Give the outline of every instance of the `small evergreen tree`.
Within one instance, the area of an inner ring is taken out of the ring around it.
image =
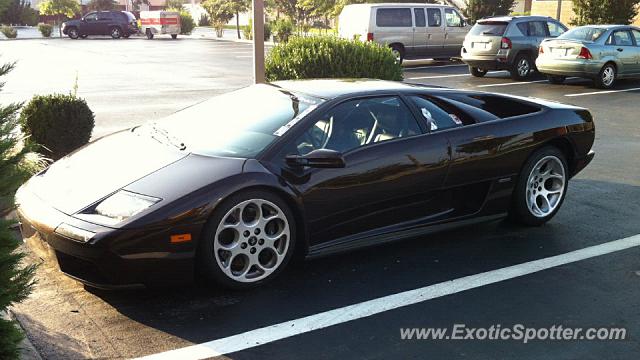
[[[468,21],[473,24],[479,19],[491,16],[498,16],[509,15],[515,4],[515,0],[466,0],[467,7],[465,8],[463,12]]]
[[[577,26],[592,24],[629,24],[633,22],[638,13],[640,0],[573,0],[573,10],[576,16],[571,20],[571,24]]]
[[[29,167],[24,165],[30,149],[21,145],[22,140],[19,134],[15,131],[18,127],[18,121],[17,114],[22,104],[11,104],[4,106],[0,106],[0,215],[12,206],[14,193],[20,185],[30,174]],[[23,255],[15,252],[19,244],[11,228],[12,223],[0,217],[0,311],[6,311],[11,304],[24,300],[30,292],[33,285],[33,274],[35,269],[33,265],[21,269],[20,265]],[[13,322],[0,319],[0,359],[18,359],[18,344],[23,337]],[[12,70],[14,64],[6,64],[0,67],[0,77]]]

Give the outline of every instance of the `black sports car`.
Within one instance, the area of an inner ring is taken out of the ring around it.
[[[526,225],[539,225],[551,219],[561,207],[570,179],[593,159],[594,126],[591,114],[585,109],[542,100],[478,92],[423,87],[391,82],[368,80],[308,80],[256,85],[216,97],[171,115],[165,119],[103,137],[55,163],[25,184],[16,195],[23,236],[47,242],[63,272],[89,285],[108,288],[181,282],[200,274],[220,284],[232,287],[252,287],[272,278],[285,267],[294,254],[309,257],[410,237],[460,224],[506,217]]]

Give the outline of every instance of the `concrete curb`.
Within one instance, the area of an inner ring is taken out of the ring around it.
[[[19,345],[20,351],[20,360],[42,360],[42,358],[30,340],[24,328],[20,324],[17,319],[9,309],[8,313],[0,313],[0,317],[6,320],[10,320],[15,321],[16,325],[21,331],[24,335],[23,339]]]

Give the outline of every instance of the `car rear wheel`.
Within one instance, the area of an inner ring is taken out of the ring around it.
[[[519,176],[518,182],[513,194],[513,203],[509,215],[509,219],[522,224],[532,226],[538,226],[547,222],[557,213],[563,202],[567,191],[569,172],[565,157],[561,151],[551,145],[534,152],[525,164]]]
[[[566,79],[566,77],[564,76],[548,75],[547,78],[548,82],[552,84],[563,84]]]
[[[517,56],[513,66],[510,72],[512,78],[519,81],[524,80],[529,77],[529,76],[533,70],[532,62],[529,56],[525,54],[521,54]]]
[[[148,30],[147,28],[146,33],[146,37],[150,40],[152,40],[154,37],[154,35],[149,28]]]
[[[612,88],[615,84],[616,79],[617,75],[617,71],[615,65],[608,63],[602,68],[594,82],[596,87],[604,89],[608,89]]]
[[[472,76],[477,77],[483,77],[487,74],[487,70],[485,70],[475,67],[469,66],[469,70]]]
[[[283,200],[274,194],[263,191],[249,191],[231,197],[216,210],[206,227],[199,245],[198,257],[200,269],[205,276],[216,283],[235,289],[251,288],[274,278],[288,263],[293,253],[296,236],[296,229],[291,210]]]
[[[110,30],[110,34],[113,39],[118,39],[122,36],[122,32],[120,28],[118,27],[112,27]]]
[[[178,35],[176,34],[171,34],[172,39],[177,39]]]
[[[393,45],[391,45],[391,49],[394,56],[399,64],[402,64],[404,59],[404,50],[402,46],[395,44]]]
[[[71,28],[68,30],[68,34],[69,38],[73,39],[77,39],[79,38],[79,34],[78,29],[74,27],[75,28]]]

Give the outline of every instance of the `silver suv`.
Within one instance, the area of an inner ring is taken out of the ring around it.
[[[554,38],[567,31],[567,27],[553,18],[538,16],[516,16],[512,17],[495,17],[478,20],[466,37],[461,52],[462,61],[467,64],[472,75],[478,77],[484,76],[488,70],[508,70],[511,74],[512,78],[516,80],[522,80],[527,78],[535,68],[535,62],[540,44],[545,38]]]

